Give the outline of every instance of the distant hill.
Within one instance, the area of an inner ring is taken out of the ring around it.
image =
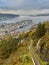
[[[11,14],[4,14],[0,13],[0,17],[6,17],[4,16],[9,17],[19,17],[19,15]]]
[[[39,14],[35,16],[49,16],[49,13],[45,13],[43,14]]]
[[[44,13],[42,14],[32,15],[28,15],[32,17],[43,16],[49,16],[49,13]]]
[[[3,21],[11,19],[17,17],[19,17],[19,15],[11,14],[4,14],[0,13],[0,21]]]

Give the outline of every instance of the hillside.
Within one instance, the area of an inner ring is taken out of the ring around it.
[[[46,22],[42,23],[44,24],[39,24],[36,30],[36,34],[35,32],[33,39],[34,39],[34,44],[33,44],[36,51],[36,52],[41,59],[41,60],[45,62],[49,62],[49,22],[48,21]],[[47,64],[45,65],[49,65],[49,64]],[[43,25],[44,25],[44,26],[43,27]],[[37,43],[37,41],[38,41],[38,42]],[[44,64],[43,63],[43,65],[44,65]]]
[[[24,32],[21,34],[20,34],[18,38],[15,36],[11,37],[13,36],[9,36],[7,35],[8,36],[3,36],[0,42],[0,65],[5,65],[3,64],[8,65],[34,65],[35,62],[35,64],[44,65],[49,65],[49,22],[46,22],[41,24],[40,22],[37,26],[37,28],[35,28],[32,30],[28,32]],[[38,49],[37,47],[38,44]],[[40,43],[39,41],[40,39]],[[34,59],[34,63],[33,61]]]
[[[3,21],[11,19],[17,17],[19,17],[19,15],[10,14],[6,14],[0,13],[0,21]]]

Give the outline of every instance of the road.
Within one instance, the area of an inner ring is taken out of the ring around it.
[[[31,58],[34,65],[41,65],[41,64],[38,59],[37,60],[36,54],[33,48],[33,51],[32,48],[32,39],[31,41],[30,48]],[[37,43],[39,44],[40,39]]]

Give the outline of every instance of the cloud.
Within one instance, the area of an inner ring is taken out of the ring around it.
[[[22,10],[24,9],[20,10],[6,10],[0,9],[0,13],[4,13],[13,14],[25,15],[34,15],[38,14],[49,13],[49,9],[37,10]]]
[[[0,10],[1,8],[4,9],[12,9],[10,10],[14,9],[12,10],[16,9],[14,10],[19,9],[26,9],[24,10],[29,9],[29,10],[34,9],[49,9],[49,0],[0,0]]]
[[[21,6],[24,0],[0,0],[0,4],[5,5],[3,7],[1,6],[2,9],[6,8],[6,9],[17,9],[17,8],[21,8]],[[2,4],[3,2],[4,4]],[[4,7],[5,6],[5,7]]]

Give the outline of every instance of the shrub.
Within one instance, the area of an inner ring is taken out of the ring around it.
[[[2,45],[0,49],[0,54],[1,58],[8,58],[10,54],[11,53],[16,49],[19,41],[20,40],[15,38],[11,38],[6,41],[4,40],[3,42],[2,40]]]

